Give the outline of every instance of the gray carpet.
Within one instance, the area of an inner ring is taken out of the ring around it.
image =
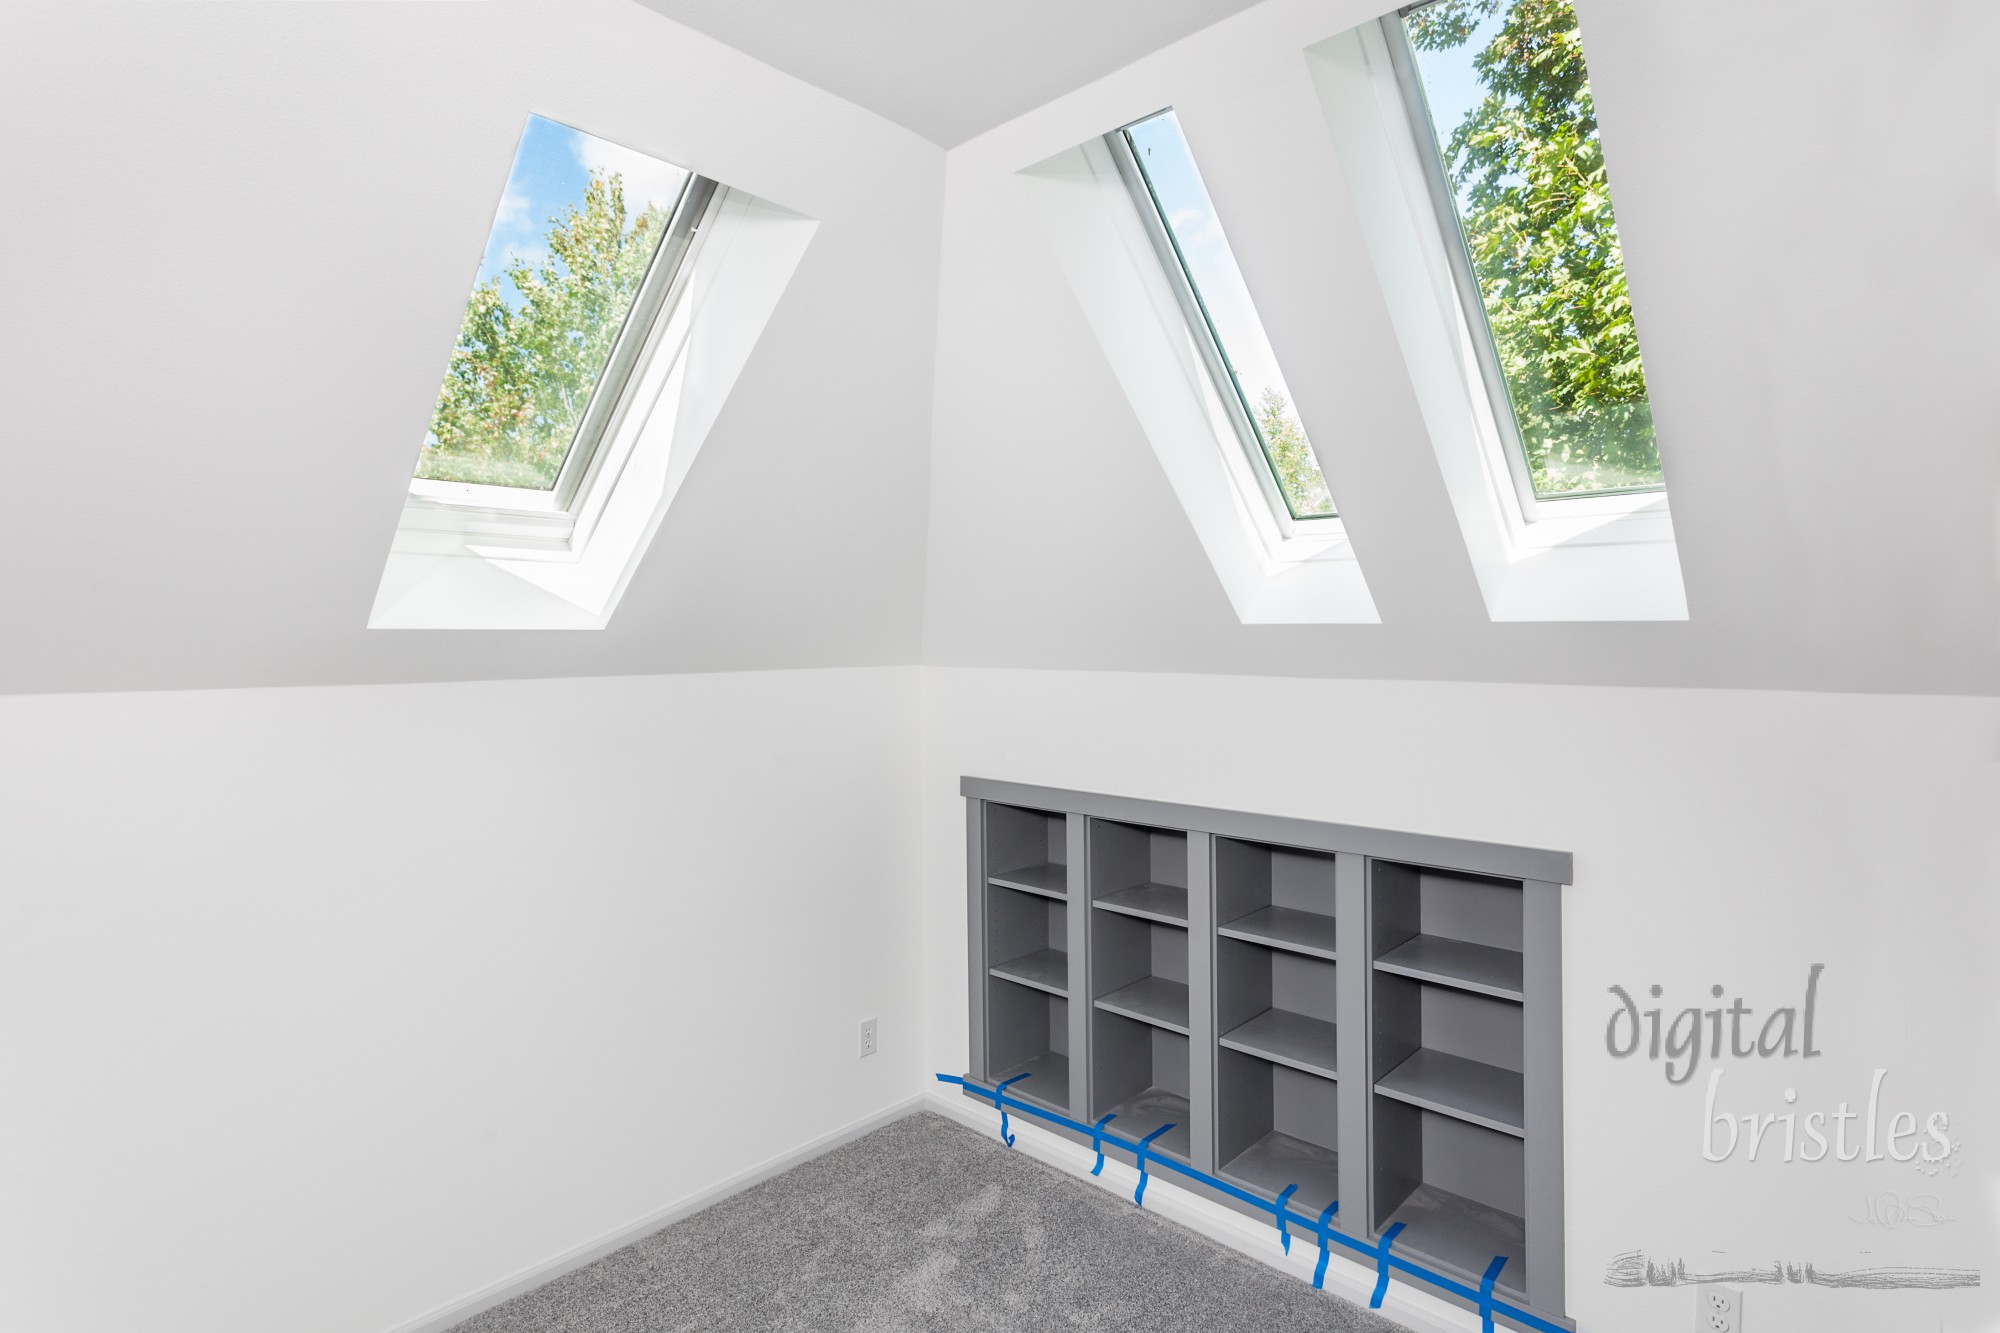
[[[1397,1326],[1140,1209],[1121,1197],[1053,1169],[934,1113],[902,1119],[457,1326],[458,1333],[625,1333],[799,1331],[1005,1330],[1009,1333],[1054,1329],[1277,1333],[1339,1330],[1396,1333]]]

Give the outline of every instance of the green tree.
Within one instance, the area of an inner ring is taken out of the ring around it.
[[[1280,485],[1295,515],[1302,517],[1334,514],[1334,508],[1321,471],[1302,427],[1293,415],[1285,398],[1275,387],[1266,386],[1255,410],[1255,420]]]
[[[1447,170],[1458,192],[1465,235],[1538,492],[1549,493],[1659,484],[1660,472],[1653,423],[1581,39],[1571,0],[1439,0],[1406,20],[1412,43],[1422,53],[1463,47],[1481,21],[1506,8],[1498,33],[1471,61],[1486,92],[1442,148]]]
[[[666,210],[656,204],[628,223],[623,183],[618,173],[595,172],[581,201],[550,220],[546,259],[537,267],[518,259],[504,270],[519,299],[509,304],[497,276],[479,284],[470,296],[416,476],[423,478],[544,489],[552,488],[587,404],[666,226]]]

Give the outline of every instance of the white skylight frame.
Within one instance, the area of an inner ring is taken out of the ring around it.
[[[1445,171],[1437,154],[1418,152],[1418,163],[1441,234],[1442,249],[1467,322],[1468,341],[1474,354],[1495,426],[1495,444],[1525,521],[1534,522],[1540,505],[1493,337]],[[1410,124],[1420,149],[1434,132],[1428,100],[1404,23],[1408,5],[1378,19]]]
[[[1465,245],[1450,198],[1440,204],[1433,183],[1440,171],[1427,114],[1413,120],[1390,38],[1405,40],[1400,10],[1312,45],[1305,56],[1461,533],[1490,618],[1497,622],[1686,620],[1689,615],[1672,519],[1665,490],[1631,490],[1538,499],[1528,508],[1512,460],[1526,457],[1508,449],[1477,344],[1487,333],[1476,288],[1462,287],[1452,266],[1452,247]]]
[[[1338,511],[1324,515],[1295,515],[1281,488],[1265,444],[1252,419],[1227,353],[1162,211],[1164,207],[1138,160],[1129,135],[1133,128],[1172,113],[1159,111],[1106,134],[1104,141],[1134,204],[1219,398],[1237,451],[1229,456],[1230,473],[1253,511],[1260,500],[1271,522],[1264,538],[1275,556],[1300,537],[1326,539],[1340,534]]]

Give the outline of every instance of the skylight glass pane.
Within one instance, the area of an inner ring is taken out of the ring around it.
[[[530,116],[513,161],[415,474],[418,479],[484,484],[543,491],[552,490],[637,292],[689,177],[688,171],[537,116]]]
[[[1663,485],[1650,407],[1581,39],[1571,0],[1437,0],[1405,15],[1438,147],[1538,498],[1656,487]]]
[[[1290,394],[1175,115],[1170,111],[1126,128],[1125,134],[1227,368],[1293,519],[1335,517],[1335,509],[1317,459],[1291,404]]]

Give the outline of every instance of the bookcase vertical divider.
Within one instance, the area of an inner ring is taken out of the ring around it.
[[[1531,1303],[1560,1311],[1565,1291],[1563,1120],[1563,1065],[1561,1015],[1561,885],[1533,880],[1524,883],[1523,988],[1527,1019],[1524,1032],[1525,1163],[1528,1197],[1526,1220],[1528,1250],[1537,1257],[1530,1271],[1528,1294]]]
[[[1366,874],[1367,859],[1354,853],[1337,853],[1335,869],[1337,930],[1343,962],[1337,967],[1338,1008],[1342,1016],[1339,1038],[1339,1141],[1340,1222],[1344,1228],[1365,1235],[1374,1212],[1369,1174],[1373,1078],[1370,1036]]]
[[[1072,1003],[1068,1011],[1071,1070],[1069,1115],[1080,1122],[1087,1122],[1091,1096],[1090,991],[1087,969],[1091,954],[1087,835],[1089,822],[1087,816],[1072,812],[1067,815],[1065,832],[1068,860],[1068,894],[1067,913]]]
[[[1192,1123],[1191,1165],[1212,1175],[1216,1169],[1216,1038],[1214,992],[1215,946],[1215,900],[1213,888],[1213,838],[1203,832],[1188,833],[1190,1096]]]

